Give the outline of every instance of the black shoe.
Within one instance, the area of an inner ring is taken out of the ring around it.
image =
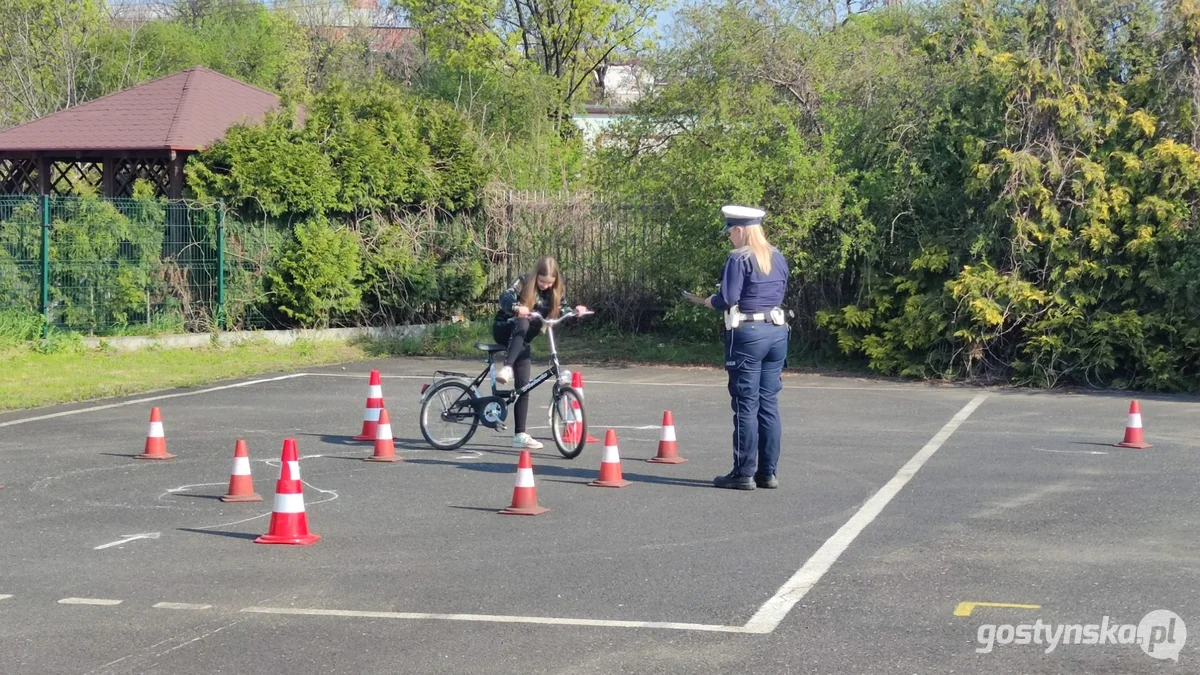
[[[715,478],[713,482],[714,486],[718,488],[744,490],[751,490],[755,489],[754,480],[750,477],[738,476],[732,470],[729,474]]]
[[[766,476],[766,477],[755,475],[754,480],[755,484],[760,488],[769,489],[778,489],[779,483],[775,475]]]

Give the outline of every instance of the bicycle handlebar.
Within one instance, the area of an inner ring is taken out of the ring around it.
[[[549,326],[554,326],[569,318],[588,316],[594,314],[593,310],[582,313],[578,313],[573,310],[555,319],[547,319],[537,312],[532,311],[524,318],[537,319]],[[513,317],[510,322],[516,321],[520,317]]]

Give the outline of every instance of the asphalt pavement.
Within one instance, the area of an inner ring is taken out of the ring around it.
[[[1130,397],[1117,394],[1066,394],[899,383],[868,378],[788,375],[781,399],[785,428],[779,490],[723,491],[710,482],[729,468],[732,422],[722,371],[702,368],[584,368],[589,433],[616,430],[626,488],[596,488],[602,444],[591,444],[573,461],[558,455],[544,427],[532,430],[547,446],[533,455],[538,500],[550,512],[534,517],[498,516],[513,494],[517,456],[508,434],[483,429],[460,451],[435,451],[422,440],[417,421],[420,387],[437,367],[475,372],[478,362],[390,359],[0,416],[0,665],[0,672],[43,673],[1196,673],[1200,656],[1200,476],[1195,398],[1140,397],[1149,450],[1120,449]],[[252,540],[267,531],[283,439],[297,440],[309,528],[322,539],[308,547],[267,546]],[[400,463],[370,463],[371,443],[357,442],[371,368],[380,369]],[[1177,649],[1178,662],[1151,656],[1129,628],[1098,632],[1106,644],[1039,644],[1059,626],[1137,625],[1155,609],[1178,615],[1155,639],[1158,657]],[[246,439],[260,504],[223,503],[236,439]],[[171,461],[139,461],[152,406],[161,408]],[[673,412],[682,465],[651,464],[666,410]],[[545,427],[549,387],[534,392],[530,425]],[[1013,644],[1017,626],[1040,621],[1036,642]]]

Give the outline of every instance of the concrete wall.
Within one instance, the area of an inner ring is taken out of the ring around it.
[[[283,345],[292,344],[299,340],[348,340],[361,337],[384,339],[398,339],[420,336],[437,324],[401,326],[381,328],[349,328],[302,330],[275,330],[223,332],[215,334],[215,342],[223,347],[249,341],[266,341]],[[134,351],[147,348],[183,348],[208,346],[214,343],[214,333],[154,336],[138,336],[107,338],[83,338],[84,343],[90,348],[97,348],[102,345],[118,351]]]

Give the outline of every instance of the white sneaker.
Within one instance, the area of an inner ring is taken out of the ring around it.
[[[526,433],[519,433],[514,436],[513,443],[513,448],[537,450],[542,448],[543,444],[536,440]]]
[[[514,377],[513,370],[510,366],[504,366],[496,372],[496,380],[498,384],[505,385],[509,384]]]

